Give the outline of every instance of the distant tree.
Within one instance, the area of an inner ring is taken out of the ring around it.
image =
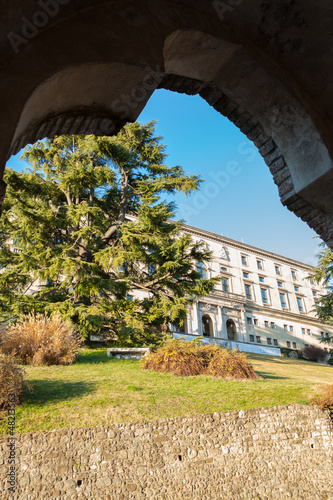
[[[183,322],[188,304],[195,299],[210,292],[218,278],[202,279],[197,263],[207,264],[211,255],[201,243],[193,243],[189,235],[182,232],[181,222],[174,221],[175,205],[162,199],[164,195],[179,191],[187,194],[197,189],[200,181],[197,176],[188,176],[180,166],[172,167],[165,164],[165,147],[155,135],[155,123],[143,125],[138,123],[128,124],[114,137],[76,136],[60,136],[37,143],[27,148],[22,156],[31,167],[23,173],[7,170],[5,179],[8,185],[3,214],[0,220],[0,320],[7,321],[31,312],[60,312],[62,319],[71,321],[86,339],[89,333],[115,335],[126,341],[139,343],[156,339],[156,335],[167,331],[169,322]]]
[[[323,323],[333,324],[333,251],[323,244],[323,251],[318,256],[318,263],[311,273],[309,277],[317,283],[325,283],[329,292],[318,298],[318,304],[316,307],[316,311],[319,318]],[[322,342],[333,343],[333,333],[331,335],[322,339]]]

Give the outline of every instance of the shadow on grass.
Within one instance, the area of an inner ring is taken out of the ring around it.
[[[75,364],[103,364],[108,363],[135,362],[139,361],[135,359],[127,359],[111,358],[107,356],[107,350],[102,351],[98,350],[94,351],[95,350],[87,351],[87,350],[83,353],[79,353],[77,360],[76,359]]]
[[[289,378],[289,377],[278,376],[273,374],[261,371],[256,371],[256,374],[263,379],[268,379],[279,380],[285,380]]]
[[[79,398],[94,392],[96,384],[91,382],[73,382],[46,380],[33,380],[29,379],[29,383],[31,390],[26,390],[24,396],[24,404],[42,405],[48,403],[57,403],[63,401]]]

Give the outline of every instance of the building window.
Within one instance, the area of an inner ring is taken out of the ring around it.
[[[315,298],[316,296],[316,292],[314,291],[312,291],[312,294]]]
[[[280,286],[280,289],[283,285],[284,284],[280,281],[277,282],[279,288]]]
[[[223,267],[222,267],[219,269],[223,272],[226,272],[227,270],[227,268]]]
[[[251,335],[249,336],[250,342],[254,342],[254,335]]]
[[[151,276],[156,272],[156,268],[155,264],[148,264],[148,275]]]
[[[243,255],[242,254],[241,259],[242,265],[247,265],[247,257]]]
[[[322,338],[324,338],[324,332],[320,332],[321,339]]]
[[[327,331],[325,335],[326,335],[326,338],[329,338],[330,335]]]
[[[296,342],[292,342],[292,345],[295,350],[297,347],[297,346]]]
[[[267,290],[268,289],[262,288],[261,287],[261,292],[262,300],[263,304],[267,304],[268,303]]]
[[[255,318],[253,320],[255,326],[258,326],[258,320],[259,319]]]
[[[289,331],[292,332],[294,331],[294,327],[290,325],[289,327]]]
[[[286,345],[288,349],[289,347],[290,349],[291,345],[290,341],[286,341]]]
[[[301,297],[296,297],[298,307],[299,311],[299,312],[303,312],[304,311]]]
[[[261,337],[260,336],[256,336],[256,341],[257,343],[261,343]]]
[[[279,265],[275,265],[275,271],[277,275],[281,275],[281,269]]]
[[[271,338],[267,338],[267,344],[270,345],[272,344],[272,339]]]
[[[264,283],[264,277],[263,276],[259,276],[259,281],[260,283]]]
[[[269,322],[268,321],[264,321],[264,323],[265,327],[269,327]]]
[[[288,327],[285,323],[284,325],[284,330],[287,331],[288,329]]]
[[[294,286],[294,290],[295,292],[299,292],[299,287],[298,286]]]
[[[257,260],[257,266],[258,270],[263,270],[263,262],[261,260]]]
[[[306,331],[307,335],[311,335],[311,333],[310,329],[307,329]]]
[[[273,339],[273,343],[276,347],[278,344],[278,340],[277,339]]]
[[[251,317],[247,317],[247,323],[248,325],[252,325],[252,318]]]
[[[222,291],[225,292],[229,292],[229,283],[227,278],[222,278]]]
[[[291,271],[292,279],[295,280],[297,279],[297,276],[296,271],[292,270]]]
[[[309,347],[309,344],[305,344],[304,343],[305,347]]]
[[[271,328],[274,329],[276,328],[275,322],[271,322],[270,325]]]
[[[203,279],[207,279],[207,273],[203,263],[199,262],[197,264],[197,271],[200,275],[200,278]]]
[[[247,272],[243,272],[243,278],[248,279],[249,278],[249,274]]]
[[[288,308],[287,307],[286,296],[285,294],[280,292],[280,297],[281,307],[284,309]]]
[[[245,284],[245,293],[246,297],[248,300],[252,300],[251,286],[247,284]]]
[[[128,294],[126,298],[128,301],[133,301],[133,296]]]
[[[302,334],[305,334],[305,328],[301,328]]]
[[[313,284],[313,280],[310,276],[309,280],[310,284]]]

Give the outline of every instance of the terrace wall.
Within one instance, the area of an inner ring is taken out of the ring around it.
[[[62,430],[33,434],[15,436],[15,447],[9,448],[8,437],[0,439],[0,497],[24,500],[33,499],[62,499],[66,498],[116,500],[135,499],[222,499],[276,499],[323,500],[333,499],[333,430],[329,412],[311,406],[290,405],[284,406],[172,419],[78,429]],[[14,495],[10,496],[8,479],[9,467],[8,461],[10,450],[14,451],[16,463],[16,487]]]

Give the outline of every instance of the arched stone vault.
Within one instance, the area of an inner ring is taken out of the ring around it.
[[[329,2],[306,0],[268,2],[264,0],[211,1],[187,0],[96,0],[28,0],[23,3],[18,0],[11,0],[10,4],[0,1],[4,15],[0,21],[0,57],[2,72],[0,83],[1,119],[0,171],[4,166],[7,158],[27,144],[44,137],[65,133],[91,133],[111,135],[119,130],[125,122],[135,120],[156,88],[163,88],[192,95],[198,94],[223,115],[232,121],[258,148],[273,176],[283,204],[309,224],[329,245],[333,247],[333,201],[331,195],[333,143],[333,70],[332,18]]]

